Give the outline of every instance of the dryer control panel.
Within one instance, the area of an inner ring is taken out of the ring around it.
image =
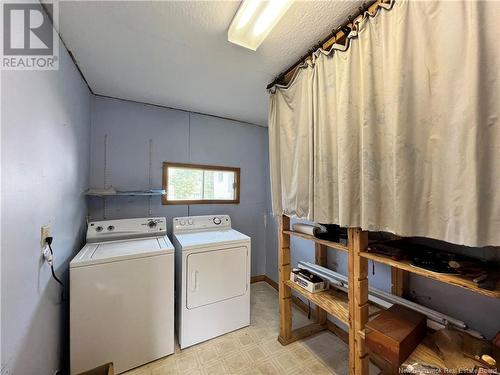
[[[203,215],[205,216],[200,216],[178,217],[173,219],[173,233],[177,233],[193,231],[215,230],[226,229],[231,229],[231,220],[229,215]]]

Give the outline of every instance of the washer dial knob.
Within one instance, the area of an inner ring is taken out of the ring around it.
[[[218,217],[214,217],[213,222],[214,224],[219,225],[221,224],[221,219]]]
[[[157,223],[153,221],[149,221],[148,224],[149,227],[151,228],[155,228],[157,225]]]
[[[101,226],[97,226],[95,230],[97,231],[95,232],[102,232],[103,231],[103,227]]]

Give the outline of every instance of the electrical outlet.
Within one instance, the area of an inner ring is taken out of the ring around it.
[[[46,245],[46,238],[51,236],[50,231],[50,227],[49,225],[45,225],[41,227],[41,240],[40,244],[43,249]]]

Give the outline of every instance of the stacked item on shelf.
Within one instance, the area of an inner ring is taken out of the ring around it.
[[[366,253],[373,253],[389,257],[394,260],[408,260],[412,266],[441,274],[459,275],[471,280],[480,288],[491,290],[495,289],[500,276],[499,265],[494,262],[488,262],[473,258],[437,249],[424,245],[413,243],[411,238],[405,238],[403,239],[375,242],[369,244],[366,249]]]
[[[315,293],[328,289],[328,281],[326,281],[322,278],[316,275],[305,269],[296,268],[291,271],[290,280],[310,292]]]
[[[317,238],[333,242],[340,242],[340,240],[347,240],[347,232],[346,228],[342,228],[335,224],[313,224],[297,223],[292,225],[293,231],[313,236]]]
[[[395,304],[388,309],[382,312],[376,317],[365,325],[366,333],[366,345],[372,352],[378,355],[393,368],[397,368],[403,363],[426,336],[426,316],[423,314],[398,304]]]

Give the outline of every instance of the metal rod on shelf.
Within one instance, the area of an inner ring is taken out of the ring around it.
[[[466,323],[459,320],[405,299],[372,287],[369,287],[369,300],[384,307],[388,305],[386,303],[403,305],[415,311],[417,311],[425,315],[430,319],[444,326],[452,325],[463,330],[468,328]],[[344,291],[348,286],[348,279],[344,276],[327,268],[308,262],[299,261],[298,266],[326,279],[336,287],[341,287]],[[383,303],[378,302],[383,300]]]

